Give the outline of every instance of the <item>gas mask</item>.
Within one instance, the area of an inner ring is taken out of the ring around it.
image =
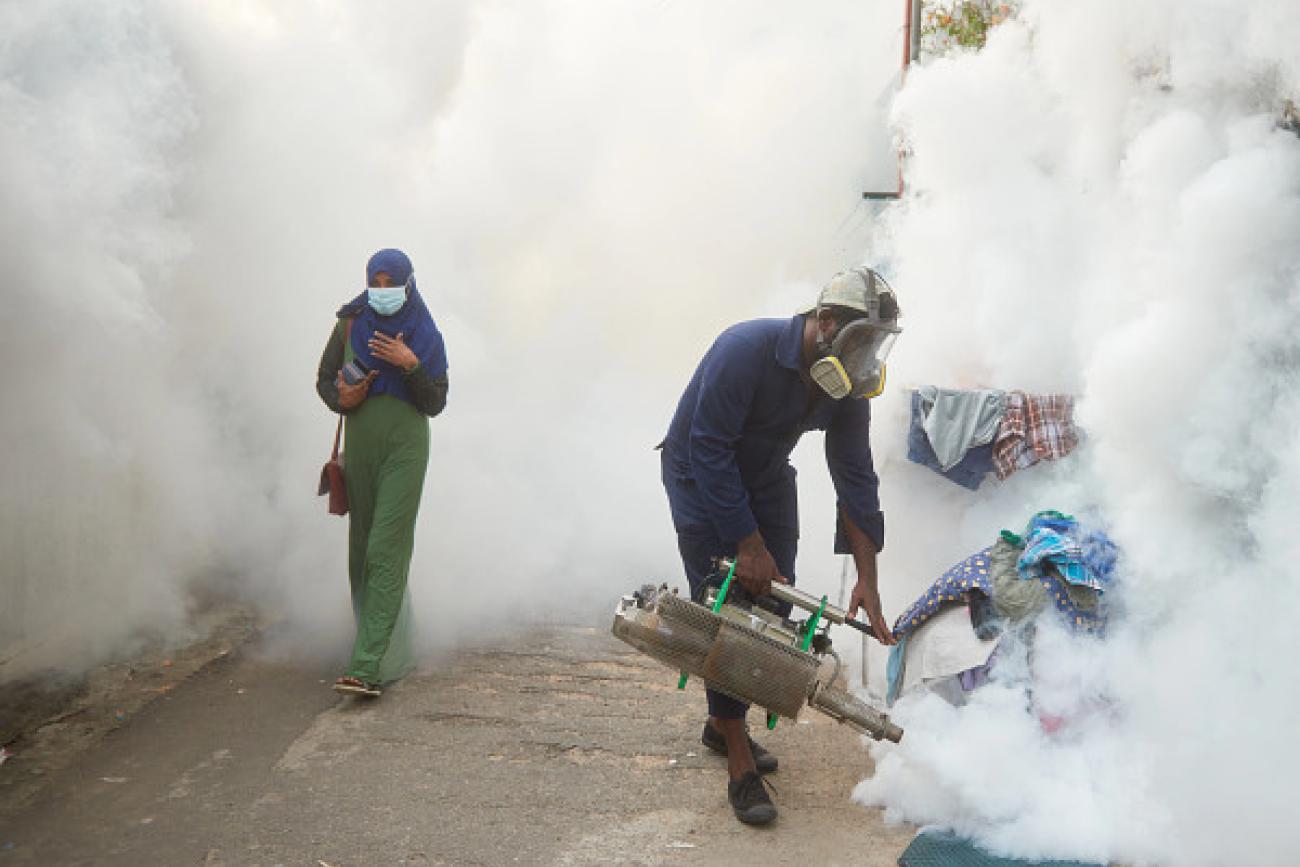
[[[838,400],[848,397],[871,398],[879,395],[884,389],[886,373],[885,362],[901,330],[896,324],[863,318],[855,320],[840,328],[832,340],[818,339],[818,347],[823,355],[810,366],[810,377],[832,398]]]

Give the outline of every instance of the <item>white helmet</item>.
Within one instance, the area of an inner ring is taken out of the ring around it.
[[[870,398],[883,392],[886,369],[885,362],[901,329],[897,324],[901,313],[894,290],[876,271],[866,267],[857,267],[834,276],[820,291],[816,305],[803,313],[810,314],[832,307],[856,311],[862,315],[844,324],[830,342],[818,339],[822,356],[811,365],[810,374],[815,382],[834,399],[852,396]]]

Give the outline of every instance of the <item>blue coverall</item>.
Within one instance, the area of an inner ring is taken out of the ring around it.
[[[723,332],[703,358],[681,398],[662,447],[662,476],[692,597],[700,599],[714,556],[736,554],[738,541],[758,529],[782,574],[793,583],[799,531],[796,472],[788,457],[805,430],[825,430],[826,458],[839,503],[835,553],[850,553],[842,524],[844,514],[881,549],[885,531],[869,443],[870,401],[862,399],[834,400],[801,377],[804,315],[786,319],[761,319],[739,323]],[[719,719],[743,719],[749,705],[709,689],[709,715]]]

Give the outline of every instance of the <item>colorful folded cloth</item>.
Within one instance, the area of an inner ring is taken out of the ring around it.
[[[1039,512],[1029,523],[1024,534],[1024,549],[1018,560],[1017,569],[1025,577],[1035,577],[1050,566],[1069,584],[1104,592],[1112,582],[1119,550],[1105,533],[1091,529],[1082,529],[1075,519],[1055,511]]]
[[[1108,617],[1103,593],[1113,585],[1118,559],[1118,549],[1105,533],[1091,528],[1082,528],[1074,518],[1055,511],[1045,511],[1037,514],[1030,520],[1023,537],[1007,531],[1002,532],[1000,541],[1021,550],[1016,562],[1016,571],[1022,580],[1041,584],[1054,608],[1075,628],[1090,633],[1104,629]],[[998,609],[1017,607],[1020,603],[1006,594],[1007,577],[997,578],[995,568],[994,603]],[[990,556],[991,565],[1005,567],[1006,548],[994,545],[996,556]],[[1034,594],[1018,588],[1012,593]],[[1008,611],[1004,611],[1012,620],[1017,619]]]
[[[993,459],[996,476],[1001,480],[1042,460],[1054,460],[1066,456],[1077,447],[1079,440],[1073,418],[1074,398],[1067,395],[1029,395],[1021,391],[1012,391],[1006,395],[1005,410],[994,442]]]
[[[910,634],[949,605],[966,604],[974,592],[991,598],[996,611],[1014,624],[1030,620],[1050,604],[1076,629],[1097,633],[1104,628],[1107,616],[1104,593],[1114,582],[1119,550],[1103,531],[1081,527],[1075,518],[1053,511],[1037,513],[1028,524],[1023,536],[1004,530],[996,543],[952,566],[896,619],[893,631],[897,638]]]

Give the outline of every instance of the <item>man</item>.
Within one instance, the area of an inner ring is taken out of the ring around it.
[[[875,559],[883,544],[884,530],[869,442],[870,402],[883,388],[885,359],[898,333],[899,308],[893,290],[870,268],[858,268],[835,276],[822,290],[815,306],[789,319],[762,319],[739,323],[724,331],[702,360],[681,399],[662,447],[662,473],[692,598],[700,599],[715,556],[736,555],[736,578],[750,595],[766,595],[773,581],[793,584],[798,534],[796,472],[787,459],[804,431],[825,430],[827,463],[839,501],[835,552],[852,554],[858,575],[848,608],[851,617],[862,607],[877,639],[888,645],[894,642],[880,608]],[[777,817],[759,774],[777,770],[777,759],[749,738],[745,721],[748,705],[710,689],[702,743],[728,758],[728,797],[739,820],[749,824],[767,824]]]

